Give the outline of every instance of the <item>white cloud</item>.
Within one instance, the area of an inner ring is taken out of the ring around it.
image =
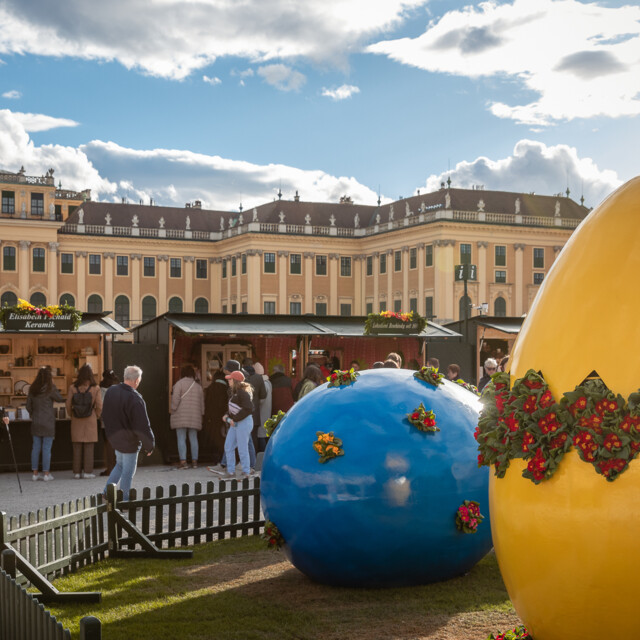
[[[20,91],[14,90],[10,90],[3,93],[1,97],[8,99],[18,99],[22,97],[22,95]]]
[[[15,119],[18,120],[27,132],[39,132],[61,127],[77,127],[79,123],[70,119],[53,117],[42,114],[25,113],[15,112],[10,112]]]
[[[343,100],[349,98],[354,94],[360,93],[360,90],[357,86],[344,84],[334,89],[328,89],[323,87],[322,92],[322,96],[328,97],[336,101]]]
[[[448,12],[438,21],[430,23],[422,36],[379,42],[368,47],[368,51],[387,55],[394,60],[430,71],[479,78],[492,76],[516,78],[539,97],[522,105],[510,105],[497,101],[489,105],[496,116],[531,125],[546,125],[554,122],[602,115],[616,117],[640,114],[640,6],[612,8],[571,0],[515,0],[511,3],[483,2],[476,6]]]
[[[210,77],[206,75],[203,75],[203,81],[214,86],[221,84],[221,79],[217,77]]]
[[[57,145],[45,145],[37,146],[31,141],[24,123],[23,114],[15,114],[8,110],[0,110],[0,166],[9,171],[16,171],[23,165],[29,175],[44,175],[50,168],[54,168],[56,181],[61,180],[64,188],[80,190],[87,188],[106,195],[115,192],[116,185],[101,176],[83,152],[74,148]],[[29,114],[36,118],[40,117],[44,120],[49,117],[38,114]]]
[[[127,68],[139,69],[150,75],[181,79],[209,65],[222,56],[237,56],[256,62],[304,57],[313,61],[327,61],[342,65],[347,54],[357,49],[365,42],[398,25],[412,8],[425,4],[428,0],[387,0],[373,3],[368,0],[327,0],[305,3],[282,0],[204,0],[200,2],[188,2],[184,0],[112,0],[106,3],[95,0],[66,0],[63,12],[59,6],[46,0],[3,0],[0,10],[0,54],[31,54],[56,57],[69,56],[86,59],[109,61],[116,60]]]
[[[283,64],[271,64],[259,68],[257,72],[267,83],[283,91],[297,91],[306,83],[306,77],[301,73]]]
[[[437,190],[450,176],[453,187],[471,188],[475,185],[481,185],[490,190],[500,190],[527,193],[534,192],[544,196],[565,191],[568,184],[573,199],[579,200],[581,193],[585,198],[585,206],[595,206],[622,183],[615,172],[610,170],[600,170],[591,158],[580,158],[576,149],[562,144],[551,146],[525,139],[516,144],[512,155],[496,160],[480,157],[470,162],[464,161],[457,164],[454,170],[438,175],[430,175],[426,182],[427,191]]]
[[[137,150],[120,146],[115,143],[96,140],[77,148],[54,145],[36,146],[29,136],[20,118],[8,110],[0,110],[0,168],[15,172],[23,165],[29,175],[43,175],[49,168],[54,167],[56,181],[61,180],[63,188],[80,190],[90,187],[94,199],[119,201],[123,197],[148,202],[150,197],[159,204],[183,206],[185,202],[200,198],[206,207],[222,210],[236,210],[241,200],[245,207],[256,206],[273,200],[280,186],[286,197],[292,197],[297,189],[302,198],[309,201],[336,201],[347,192],[357,203],[374,204],[377,194],[353,178],[332,176],[321,170],[304,170],[281,164],[258,165],[242,161],[172,149]]]

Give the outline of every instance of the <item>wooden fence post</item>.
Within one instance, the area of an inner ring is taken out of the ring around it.
[[[85,616],[80,621],[80,640],[101,640],[101,623],[99,619],[93,616]]]
[[[118,534],[118,527],[114,516],[114,512],[117,506],[117,486],[114,484],[109,484],[106,491],[107,497],[107,538],[109,553],[114,552],[120,549]]]
[[[16,555],[14,551],[9,549],[6,549],[1,552],[0,565],[1,567],[11,578],[16,579]]]

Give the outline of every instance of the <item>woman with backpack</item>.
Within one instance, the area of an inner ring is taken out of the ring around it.
[[[31,431],[33,442],[31,456],[31,465],[33,473],[32,480],[36,481],[40,479],[38,470],[40,456],[42,452],[42,468],[44,481],[50,481],[54,478],[50,471],[51,449],[55,434],[55,424],[54,401],[63,402],[64,400],[60,393],[53,383],[50,367],[46,366],[39,369],[36,378],[30,387],[26,402],[26,408],[31,418]]]
[[[90,365],[85,363],[78,371],[77,379],[69,388],[66,403],[67,412],[71,419],[71,438],[73,450],[73,470],[74,478],[95,478],[94,469],[94,447],[98,439],[98,428],[97,421],[101,414],[102,408],[102,395],[96,381]]]

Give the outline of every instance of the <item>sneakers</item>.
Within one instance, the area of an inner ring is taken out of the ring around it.
[[[75,475],[74,473],[74,479],[81,479],[82,475],[80,473],[76,473]]]
[[[50,474],[46,474],[43,476],[43,480],[46,482],[54,480],[54,479],[53,475],[49,473]]]
[[[32,481],[36,481],[40,480],[40,477],[38,473],[36,473],[32,475]]]
[[[249,479],[257,476],[257,474],[255,470],[251,468],[250,473],[243,473],[241,474],[239,479],[242,480]]]
[[[192,467],[193,469],[197,469],[198,468],[198,464],[197,461],[193,461],[192,463]]]
[[[86,479],[91,479],[96,477],[96,475],[92,473],[83,473],[83,478]]]
[[[228,472],[226,467],[219,464],[212,466],[208,466],[207,469],[210,472],[216,475],[220,475],[231,476]]]
[[[185,470],[189,468],[189,467],[186,461],[182,461],[178,464],[177,468],[181,470]]]

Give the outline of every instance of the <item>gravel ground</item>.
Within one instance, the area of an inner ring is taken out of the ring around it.
[[[0,473],[0,510],[11,516],[23,514],[102,492],[107,478],[98,476],[93,479],[74,479],[71,471],[56,471],[54,480],[49,482],[39,481],[32,481],[32,473],[19,473],[22,489],[21,494],[15,472]],[[207,471],[206,466],[193,469],[180,470],[170,466],[144,466],[137,469],[132,486],[139,492],[145,487],[162,486],[166,488],[173,484],[179,488],[186,483],[192,487],[198,482],[204,484],[211,480],[217,481],[219,477]],[[97,469],[98,474],[103,469]]]

